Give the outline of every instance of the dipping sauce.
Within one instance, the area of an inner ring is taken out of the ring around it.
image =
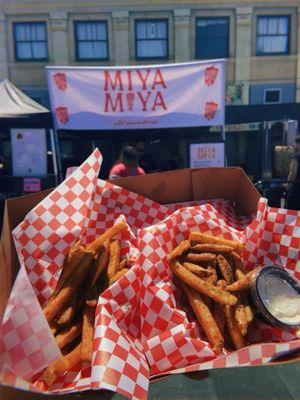
[[[267,266],[268,267],[263,267],[254,275],[251,287],[251,294],[255,308],[258,313],[266,322],[276,326],[287,328],[292,328],[300,326],[300,290],[299,283],[295,280],[285,271],[279,267]]]

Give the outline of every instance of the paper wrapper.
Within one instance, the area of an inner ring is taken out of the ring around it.
[[[0,349],[0,379],[3,384],[34,391],[42,391],[37,381],[39,373],[55,359],[59,357],[60,353],[43,315],[41,307],[49,297],[55,287],[60,274],[64,258],[69,247],[79,237],[87,243],[92,241],[115,223],[119,218],[128,219],[135,233],[139,227],[158,222],[167,212],[166,208],[144,198],[97,179],[102,159],[101,155],[97,149],[81,166],[47,197],[29,213],[13,233],[21,267],[12,291],[1,326]],[[138,277],[137,263],[129,272],[103,293],[98,302],[95,321],[94,349],[91,365],[85,364],[76,368],[57,380],[49,390],[58,393],[95,389],[109,389],[120,393],[130,398],[146,399],[149,379],[149,370],[140,341],[140,323],[139,300],[140,283]],[[133,257],[137,255],[136,238],[129,227],[121,236],[121,253],[129,253]],[[149,214],[146,223],[144,217]],[[128,204],[123,203],[124,198]]]
[[[142,343],[150,369],[150,376],[154,376],[217,368],[232,367],[262,364],[270,361],[284,352],[288,352],[300,347],[300,340],[296,338],[295,332],[288,332],[260,324],[251,330],[250,339],[253,344],[238,351],[229,351],[225,349],[222,354],[216,357],[195,320],[190,321],[181,307],[180,292],[176,286],[176,281],[166,260],[167,254],[183,240],[188,238],[190,231],[199,231],[228,239],[242,240],[246,243],[245,264],[249,270],[259,263],[275,263],[288,269],[291,275],[299,279],[300,267],[300,214],[293,211],[273,209],[268,207],[265,200],[260,200],[257,216],[245,230],[245,220],[231,215],[230,205],[225,203],[220,207],[210,204],[187,208],[178,210],[161,222],[138,232],[138,245],[140,253],[141,305],[141,323]]]
[[[263,201],[260,205],[258,214],[247,229],[250,219],[236,216],[230,202],[220,199],[211,201],[191,202],[164,206],[112,184],[97,179],[101,161],[101,154],[96,150],[88,160],[27,215],[25,219],[13,232],[21,266],[2,322],[0,344],[0,379],[3,384],[33,391],[41,391],[32,378],[38,379],[39,372],[60,355],[41,310],[41,306],[50,296],[57,282],[68,247],[80,236],[89,243],[115,223],[118,218],[124,218],[129,226],[122,238],[122,251],[135,256],[139,245],[141,253],[140,259],[129,272],[100,296],[96,312],[94,346],[92,365],[86,364],[67,373],[50,388],[50,392],[61,393],[94,389],[108,389],[122,394],[130,398],[143,399],[147,397],[149,378],[159,374],[184,372],[211,368],[260,364],[269,361],[277,353],[299,347],[298,341],[268,328],[253,333],[253,341],[266,340],[278,343],[253,345],[240,351],[221,355],[216,360],[207,342],[199,338],[199,328],[195,322],[188,323],[184,312],[179,309],[175,310],[174,284],[163,260],[166,252],[185,236],[187,231],[197,223],[201,230],[222,235],[227,238],[241,238],[247,236],[247,264],[249,268],[258,260],[275,260],[288,267],[299,279],[299,266],[297,262],[299,244],[299,216],[285,210],[269,209]],[[181,209],[188,206],[196,206],[186,210]]]

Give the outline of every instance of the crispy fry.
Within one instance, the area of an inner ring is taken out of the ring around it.
[[[182,284],[185,292],[197,318],[200,324],[204,330],[212,347],[212,348],[216,355],[221,353],[223,348],[224,339],[219,329],[217,324],[212,315],[202,296],[198,292],[187,285],[186,284]]]
[[[245,248],[244,248],[243,244],[237,241],[229,240],[198,232],[191,232],[189,238],[191,242],[193,245],[198,243],[209,244],[216,244],[228,246],[233,247],[238,253],[243,252]]]
[[[233,273],[232,269],[230,265],[224,257],[220,254],[217,257],[218,266],[222,276],[226,282],[228,284],[234,283],[233,282]]]
[[[225,291],[217,288],[209,283],[198,277],[185,268],[180,262],[172,260],[170,264],[172,270],[174,274],[182,280],[182,281],[201,293],[223,304],[233,305],[237,303],[237,298]]]
[[[200,266],[196,264],[188,262],[184,262],[183,265],[186,268],[191,272],[200,277],[207,277],[211,275],[211,271],[206,268]]]
[[[244,272],[239,269],[236,269],[235,274],[236,281],[237,280],[244,278],[246,275]]]
[[[101,274],[106,269],[108,265],[109,255],[109,244],[107,243],[105,244],[104,244],[102,249],[100,253],[95,262],[96,263],[95,268],[95,270],[92,276],[90,286],[93,286]]]
[[[87,246],[87,250],[96,252],[97,253],[101,248],[107,240],[113,239],[115,237],[124,230],[126,229],[126,224],[123,220],[109,229],[99,237],[93,242]]]
[[[43,311],[48,323],[52,321],[55,316],[59,313],[68,301],[76,291],[84,279],[93,260],[94,252],[86,252],[85,258],[78,268],[69,278],[56,296],[56,297],[50,299]]]
[[[107,275],[109,281],[116,273],[119,269],[120,259],[120,244],[118,240],[114,240],[109,246],[110,258],[107,269]]]
[[[127,268],[128,263],[128,259],[126,258],[121,261],[120,262],[119,270],[121,271],[122,269]]]
[[[61,349],[63,348],[70,343],[75,339],[81,334],[82,326],[81,322],[79,321],[76,323],[68,327],[59,333],[55,336],[55,339],[59,348]]]
[[[249,324],[253,321],[254,317],[255,316],[253,311],[251,307],[249,305],[245,305],[245,316],[248,323]]]
[[[175,258],[180,256],[185,252],[189,250],[190,246],[190,242],[189,240],[185,240],[181,242],[176,248],[172,250],[172,252],[168,254],[167,259],[169,261]]]
[[[246,344],[239,330],[234,317],[233,314],[233,308],[229,306],[225,306],[226,324],[228,331],[235,349],[239,349],[245,346]]]
[[[91,362],[93,349],[94,326],[95,307],[85,306],[83,314],[82,335],[81,357],[80,355],[80,357],[82,361]]]
[[[109,286],[110,286],[114,283],[129,271],[129,269],[127,268],[123,268],[123,269],[117,272],[109,281]]]
[[[238,302],[234,307],[234,317],[237,324],[239,330],[242,336],[246,336],[247,333],[248,323],[245,312],[245,307],[242,303]]]
[[[208,268],[207,266],[207,271],[211,274],[207,277],[202,278],[207,282],[213,285],[215,285],[217,282],[218,278],[216,269],[210,266]]]
[[[40,379],[42,381],[49,387],[54,383],[58,375],[62,374],[76,366],[80,362],[81,342],[68,354],[60,358],[52,363],[44,372]]]
[[[220,303],[216,302],[214,302],[213,305],[213,315],[216,322],[223,336],[224,336],[225,332],[226,321],[225,312],[225,306]]]
[[[72,319],[73,319],[76,312],[77,298],[77,292],[74,292],[64,308],[63,309],[56,322],[59,327],[64,326],[70,323],[71,323]]]
[[[214,263],[216,259],[216,255],[212,253],[191,253],[191,252],[186,255],[187,262],[188,261],[194,263],[205,262]]]
[[[225,289],[227,285],[226,281],[223,279],[221,279],[217,281],[217,287],[223,289]]]
[[[229,285],[225,288],[230,292],[237,292],[239,291],[248,289],[250,286],[251,281],[252,277],[256,272],[256,269],[254,269],[246,274],[245,276],[231,284],[232,285]]]
[[[191,251],[193,252],[208,253],[221,254],[226,253],[231,253],[229,252],[233,251],[233,247],[225,245],[213,244],[204,244],[200,243],[202,244],[197,244],[191,247]]]
[[[55,335],[58,329],[57,324],[53,321],[52,320],[49,324],[50,330],[53,336]]]
[[[88,306],[92,307],[96,307],[97,305],[99,294],[99,292],[96,286],[92,286],[94,287],[88,287],[86,291],[86,297],[85,301]]]
[[[231,256],[233,260],[235,269],[236,270],[244,271],[244,267],[242,259],[240,255],[233,251],[232,253],[231,251]]]

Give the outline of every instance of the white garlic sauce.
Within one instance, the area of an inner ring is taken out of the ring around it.
[[[300,294],[285,280],[273,274],[269,274],[259,287],[259,291],[261,295],[262,300],[264,304],[267,309],[275,318],[283,323],[291,325],[300,325]]]

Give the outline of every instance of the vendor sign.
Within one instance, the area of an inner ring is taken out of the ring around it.
[[[107,68],[75,67],[47,67],[47,77],[52,109],[57,129],[88,130],[111,129],[117,130],[124,129],[141,129],[198,126],[220,125],[224,124],[224,95],[225,89],[224,60],[181,64]]]
[[[224,143],[200,143],[196,144],[190,144],[190,168],[211,167],[224,167]]]

